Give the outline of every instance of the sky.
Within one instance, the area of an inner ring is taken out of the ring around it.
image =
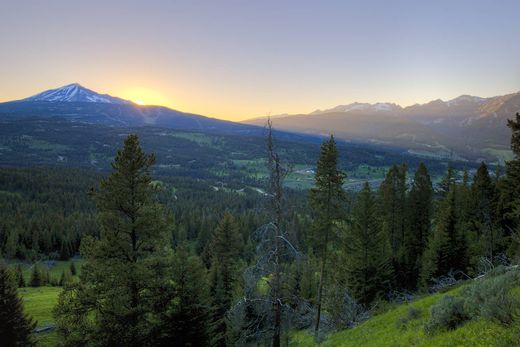
[[[184,1],[166,0],[96,0],[82,1],[60,0],[0,0],[0,102],[23,98],[45,90],[76,82],[96,91],[148,104],[159,104],[183,111],[232,120],[241,120],[270,114],[303,113],[354,102],[393,102],[404,106],[440,98],[446,100],[465,94],[487,97],[520,91],[520,0],[381,1],[233,0]]]

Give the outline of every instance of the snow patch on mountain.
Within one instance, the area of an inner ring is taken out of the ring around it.
[[[131,104],[132,102],[105,94],[100,94],[95,92],[76,83],[74,83],[55,89],[51,89],[22,100],[23,101],[33,101],[56,102],[85,102],[100,103],[123,104]]]

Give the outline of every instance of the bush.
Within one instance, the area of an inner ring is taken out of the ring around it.
[[[436,331],[448,329],[453,329],[459,326],[469,319],[468,315],[465,311],[464,304],[465,300],[462,298],[456,297],[449,295],[445,295],[435,304],[430,309],[430,318],[425,328],[426,332],[431,334]]]
[[[520,275],[518,271],[510,271],[502,274],[498,274],[493,277],[483,279],[464,289],[461,293],[466,299],[465,304],[466,312],[474,317],[480,317],[487,319],[506,325],[511,324],[520,311],[520,299],[511,295],[511,290],[520,283]]]

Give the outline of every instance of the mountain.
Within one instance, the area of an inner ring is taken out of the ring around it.
[[[22,100],[0,103],[0,117],[15,119],[31,117],[47,118],[52,117],[60,117],[69,121],[122,127],[154,126],[184,130],[201,131],[215,133],[238,134],[262,134],[264,129],[254,126],[231,122],[195,114],[186,113],[161,106],[148,106],[138,105],[130,101],[104,94],[100,94],[76,83],[74,83],[56,89],[48,90]]]
[[[468,160],[503,160],[510,156],[509,143],[511,134],[506,125],[508,119],[513,117],[516,112],[520,111],[520,92],[507,95],[488,98],[467,95],[463,95],[448,101],[438,99],[427,103],[403,107],[390,103],[354,103],[323,110],[319,110],[306,114],[278,116],[273,117],[273,124],[277,129],[313,134],[324,134],[333,133],[337,138],[398,146],[416,154],[426,156],[464,158]],[[258,125],[265,123],[265,116],[242,122],[246,124]]]
[[[55,89],[48,90],[22,100],[21,101],[29,102],[33,101],[54,102],[88,102],[99,103],[122,104],[131,104],[133,102],[105,94],[100,94],[93,91],[82,86],[77,83],[74,83]]]

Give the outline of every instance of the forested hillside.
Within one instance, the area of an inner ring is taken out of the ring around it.
[[[426,334],[454,329],[469,320],[485,317],[507,326],[514,323],[519,305],[509,292],[520,284],[515,270],[519,254],[520,158],[519,138],[520,118],[519,114],[510,124],[515,160],[492,170],[483,162],[474,173],[448,165],[439,183],[434,183],[428,167],[422,163],[411,169],[405,163],[390,166],[377,188],[365,183],[360,190],[346,190],[349,173],[340,161],[346,155],[332,136],[323,142],[316,161],[311,190],[293,190],[284,182],[291,177],[291,167],[270,126],[267,132],[264,177],[249,181],[167,176],[155,171],[157,156],[145,150],[144,139],[134,134],[127,135],[112,161],[110,173],[69,168],[1,168],[0,175],[2,214],[0,249],[10,268],[0,267],[8,295],[17,287],[61,287],[47,332],[27,335],[34,325],[23,313],[19,301],[2,301],[19,319],[9,321],[18,337],[28,346],[34,342],[70,346],[86,345],[115,346],[168,346],[172,344],[197,346],[274,345],[320,342],[337,330],[349,329],[401,302],[411,302],[420,295],[436,292],[480,276],[498,279],[465,289],[428,307]],[[74,264],[53,272],[54,261],[72,259]],[[500,307],[501,313],[486,313],[481,306]],[[30,313],[31,300],[25,302]]]

